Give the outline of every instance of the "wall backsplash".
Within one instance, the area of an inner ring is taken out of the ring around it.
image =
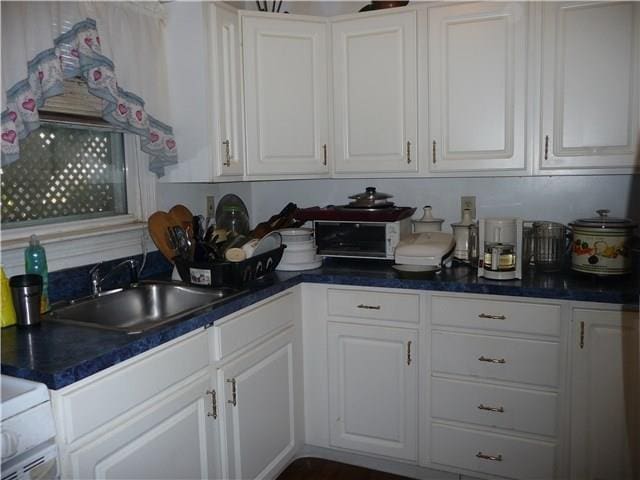
[[[433,206],[435,216],[446,219],[446,224],[458,221],[460,214],[460,196],[465,195],[476,195],[477,216],[520,216],[526,219],[541,219],[568,223],[580,217],[595,216],[595,209],[608,208],[613,216],[640,219],[640,201],[633,202],[631,194],[640,199],[640,194],[632,184],[634,180],[637,184],[640,176],[624,175],[602,176],[503,177],[465,178],[377,179],[334,179],[267,181],[220,184],[160,184],[158,197],[161,209],[168,209],[175,203],[182,202],[200,214],[205,209],[205,195],[215,195],[217,200],[226,193],[235,193],[241,196],[249,208],[252,225],[264,220],[282,209],[287,202],[292,201],[303,207],[345,203],[349,195],[363,191],[368,186],[376,186],[380,191],[394,195],[393,201],[398,205],[421,207],[428,204]]]

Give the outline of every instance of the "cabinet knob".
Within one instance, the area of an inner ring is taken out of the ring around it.
[[[360,304],[356,308],[363,309],[376,310],[380,310],[382,306],[378,305],[374,306],[372,305]]]
[[[505,364],[506,362],[507,361],[503,358],[498,359],[494,358],[486,357],[482,355],[478,359],[479,361],[492,363],[501,364]]]
[[[229,167],[231,166],[230,142],[230,141],[231,140],[226,140],[222,142],[225,147],[225,161],[224,166]]]
[[[549,135],[546,135],[545,138],[544,157],[545,161],[546,160],[548,159],[549,143]]]
[[[481,410],[489,411],[494,412],[500,413],[504,413],[504,407],[500,406],[501,407],[495,407],[487,406],[483,404],[479,404],[477,408]]]
[[[482,313],[478,315],[479,318],[488,319],[502,320],[506,320],[506,316],[502,315],[496,315],[490,314]]]
[[[210,395],[211,395],[212,409],[212,411],[207,413],[207,416],[213,417],[213,419],[217,419],[217,398],[216,391],[214,390],[207,390],[206,393]]]
[[[232,388],[232,398],[231,400],[227,400],[227,404],[228,403],[234,406],[234,407],[237,406],[237,395],[236,380],[237,379],[233,378],[231,379],[227,379],[226,382],[231,384]]]
[[[480,450],[476,455],[476,457],[481,459],[495,461],[499,461],[499,462],[503,461],[503,458],[501,454],[495,455],[491,455],[483,454]]]

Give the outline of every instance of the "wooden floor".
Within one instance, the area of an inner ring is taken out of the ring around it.
[[[317,458],[300,458],[290,464],[277,480],[411,480],[405,477],[369,469]]]

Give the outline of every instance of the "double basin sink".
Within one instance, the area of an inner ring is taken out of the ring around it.
[[[57,306],[45,317],[45,321],[50,321],[125,332],[129,334],[140,333],[202,312],[239,295],[244,292],[225,287],[215,288],[202,288],[168,282],[146,282],[133,285],[129,288],[110,291]]]

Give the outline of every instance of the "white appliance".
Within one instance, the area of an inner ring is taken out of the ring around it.
[[[522,254],[523,220],[519,218],[492,218],[480,219],[478,223],[478,252],[479,256],[478,267],[478,277],[484,277],[490,279],[501,280],[522,279]]]
[[[55,427],[51,405],[47,388],[44,384],[8,376],[2,374],[1,379],[2,418],[1,433],[2,464],[1,469],[2,480],[41,479],[58,479],[58,453],[55,441]]]
[[[395,249],[395,260],[396,264],[439,268],[445,264],[450,264],[455,245],[455,241],[452,234],[441,232],[426,232],[411,234],[404,236]]]

